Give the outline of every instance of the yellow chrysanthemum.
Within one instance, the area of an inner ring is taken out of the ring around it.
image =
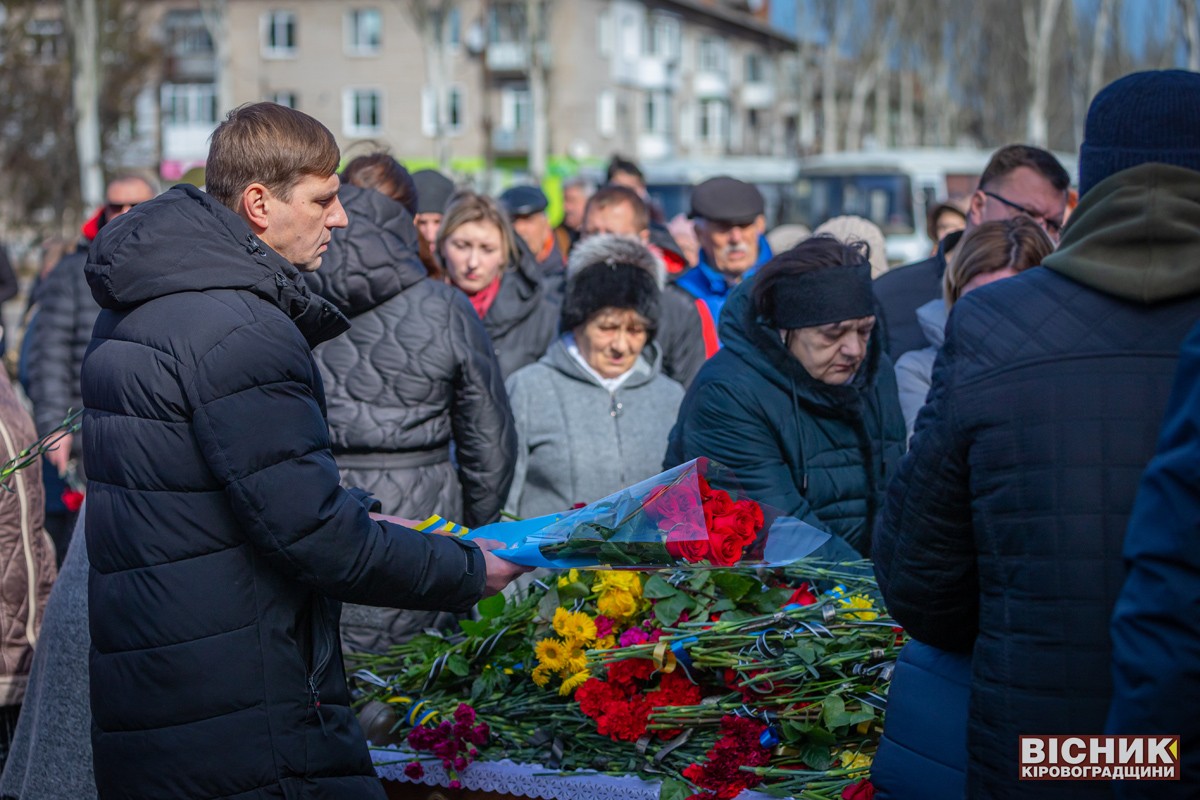
[[[613,649],[617,643],[616,636],[610,635],[599,639],[595,642],[594,649],[601,650]]]
[[[568,611],[561,607],[556,610],[553,620],[554,630],[565,640],[571,642],[591,643],[596,639],[597,633],[595,621],[585,613]]]
[[[874,759],[868,754],[860,752],[853,752],[848,750],[842,752],[839,756],[842,768],[849,770],[868,770],[871,766]]]
[[[865,621],[871,621],[877,619],[879,614],[872,610],[874,607],[872,601],[864,595],[858,594],[850,597],[844,600],[838,601],[843,608],[848,608],[867,609],[866,611],[850,614],[849,616]]]
[[[531,678],[536,685],[540,687],[545,687],[548,683],[553,672],[544,665],[538,665],[532,672]]]
[[[544,667],[548,670],[555,671],[563,668],[566,660],[566,652],[563,641],[553,638],[546,638],[538,642],[535,646],[535,654],[539,662],[539,667]]]
[[[560,696],[569,696],[573,691],[584,683],[590,676],[590,672],[586,671],[578,672],[565,679],[559,689]]]
[[[570,569],[567,574],[559,577],[557,581],[557,588],[564,588],[579,580],[579,571],[576,569]]]
[[[597,601],[597,611],[615,621],[622,621],[636,614],[638,610],[638,601],[630,592],[613,589],[602,594]]]
[[[636,572],[620,570],[610,570],[597,572],[597,579],[592,588],[596,593],[603,594],[612,591],[620,591],[627,592],[639,600],[642,595],[642,582],[640,574]]]

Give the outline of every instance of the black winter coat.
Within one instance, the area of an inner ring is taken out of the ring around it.
[[[558,333],[559,301],[545,285],[541,266],[525,244],[517,236],[520,255],[516,263],[504,271],[500,288],[495,299],[483,319],[505,379],[521,367],[534,363],[543,356]]]
[[[906,352],[925,348],[928,344],[916,312],[925,303],[942,296],[944,274],[947,267],[947,255],[961,240],[963,232],[954,232],[944,238],[933,256],[924,260],[890,270],[873,281],[873,287],[880,311],[880,318],[886,338],[887,351],[893,362]]]
[[[408,211],[380,193],[346,185],[339,192],[351,224],[335,231],[319,271],[305,275],[311,289],[328,298],[354,322],[350,331],[313,351],[325,381],[331,442],[346,485],[372,491],[386,513],[417,519],[437,513],[472,527],[496,521],[512,480],[516,451],[516,432],[499,367],[483,325],[463,293],[429,278],[418,256],[416,231]],[[450,442],[454,442],[457,471],[450,460]]]
[[[914,638],[937,647],[973,653],[968,746],[969,797],[1109,797],[1110,787],[1102,782],[1018,782],[1018,734],[1095,734],[1103,730],[1111,690],[1109,620],[1124,577],[1120,552],[1138,481],[1153,452],[1182,340],[1200,314],[1200,185],[1189,169],[1150,165],[1118,173],[1091,189],[1072,216],[1059,250],[1041,267],[973,291],[953,308],[926,407],[919,414],[909,453],[892,482],[872,553],[887,608]]]
[[[747,282],[732,293],[721,315],[720,334],[724,348],[705,363],[687,393],[669,440],[665,469],[703,455],[731,468],[748,495],[835,535],[864,555],[868,552],[872,523],[882,501],[886,478],[904,451],[906,433],[891,362],[882,353],[879,333],[872,333],[867,360],[849,385],[831,386],[815,380],[785,348],[776,330],[756,315]],[[838,539],[824,556],[856,558]]]
[[[27,334],[29,341],[25,349],[28,394],[33,405],[34,417],[39,435],[44,435],[61,424],[70,409],[81,409],[80,377],[81,367],[100,308],[92,296],[85,274],[86,249],[67,255],[53,268],[38,290],[39,307]],[[78,453],[79,438],[75,437],[74,448]]]
[[[351,708],[336,636],[337,601],[464,611],[479,599],[486,573],[479,549],[449,537],[427,536],[370,519],[362,502],[341,487],[323,416],[325,395],[309,348],[346,329],[346,319],[328,302],[309,294],[297,270],[255,237],[242,219],[194,187],[180,186],[124,215],[105,228],[91,251],[87,275],[102,310],[83,366],[84,449],[89,477],[86,530],[91,569],[89,587],[94,763],[101,798],[380,798],[384,796]]]
[[[349,227],[335,230],[319,271],[305,274],[309,287],[334,303],[353,321],[350,331],[314,349],[326,390],[331,441],[344,486],[372,491],[385,513],[418,520],[436,513],[472,527],[496,521],[515,472],[517,434],[498,364],[482,323],[463,293],[428,277],[418,255],[417,233],[407,209],[378,192],[344,185],[338,193],[349,218]],[[451,614],[344,604],[340,627],[345,651],[381,652],[428,628],[457,627]],[[457,469],[450,459],[452,442]]]

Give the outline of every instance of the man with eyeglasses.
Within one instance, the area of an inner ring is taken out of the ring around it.
[[[894,360],[907,351],[919,349],[928,345],[916,316],[916,309],[930,300],[941,296],[943,278],[948,261],[952,259],[954,248],[965,234],[981,223],[1024,215],[1038,223],[1057,244],[1065,218],[1071,179],[1062,164],[1047,150],[1015,143],[996,151],[982,173],[977,189],[970,199],[965,230],[949,234],[939,244],[937,253],[928,259],[889,271],[876,280],[874,285],[888,342],[889,354]]]
[[[93,297],[84,272],[88,248],[103,227],[132,208],[155,197],[158,192],[148,178],[130,174],[116,177],[107,185],[105,205],[84,224],[76,251],[66,256],[53,268],[37,291],[38,310],[26,334],[28,342],[24,355],[28,374],[27,392],[34,406],[34,417],[39,435],[44,435],[61,424],[70,409],[81,409],[80,370],[100,308]],[[46,457],[61,475],[66,472],[71,455],[79,456],[78,438],[68,435]]]

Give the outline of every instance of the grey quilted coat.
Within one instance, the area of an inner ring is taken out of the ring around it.
[[[336,230],[320,270],[306,275],[311,287],[331,301],[352,320],[351,330],[313,351],[325,384],[331,440],[344,485],[371,491],[382,504],[382,512],[420,520],[435,513],[473,527],[496,520],[511,483],[516,455],[516,431],[497,361],[485,329],[466,297],[452,287],[428,279],[418,256],[416,232],[407,210],[380,193],[346,185],[339,194],[350,220],[348,228]],[[378,650],[423,628],[450,622],[436,612],[418,613],[345,605],[343,612],[343,634],[348,648]]]

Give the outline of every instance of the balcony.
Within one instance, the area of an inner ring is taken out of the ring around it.
[[[650,161],[667,158],[673,155],[673,149],[670,137],[666,134],[660,133],[642,133],[637,136],[637,156],[640,161]]]
[[[693,80],[693,92],[699,99],[727,99],[729,94],[729,85],[726,75],[715,72],[697,72]]]
[[[654,90],[677,91],[680,83],[677,63],[661,57],[643,56],[638,60],[636,69],[635,80],[636,85],[645,90]]]
[[[164,122],[162,128],[162,156],[165,161],[203,161],[207,157],[209,146],[209,138],[216,127],[216,123],[191,123],[179,124]]]
[[[217,74],[217,64],[214,54],[185,53],[173,55],[167,60],[166,73],[167,81],[175,83],[214,82]]]
[[[744,108],[761,110],[771,108],[775,101],[775,93],[773,85],[763,82],[746,83],[741,88],[741,104]]]
[[[519,128],[495,128],[492,133],[492,147],[497,155],[524,154],[529,151],[531,140],[531,130],[527,127]]]
[[[528,71],[529,65],[528,49],[525,43],[517,41],[500,41],[488,43],[486,57],[488,69],[494,73],[524,73]],[[539,48],[543,67],[551,67],[551,49],[548,42]]]

